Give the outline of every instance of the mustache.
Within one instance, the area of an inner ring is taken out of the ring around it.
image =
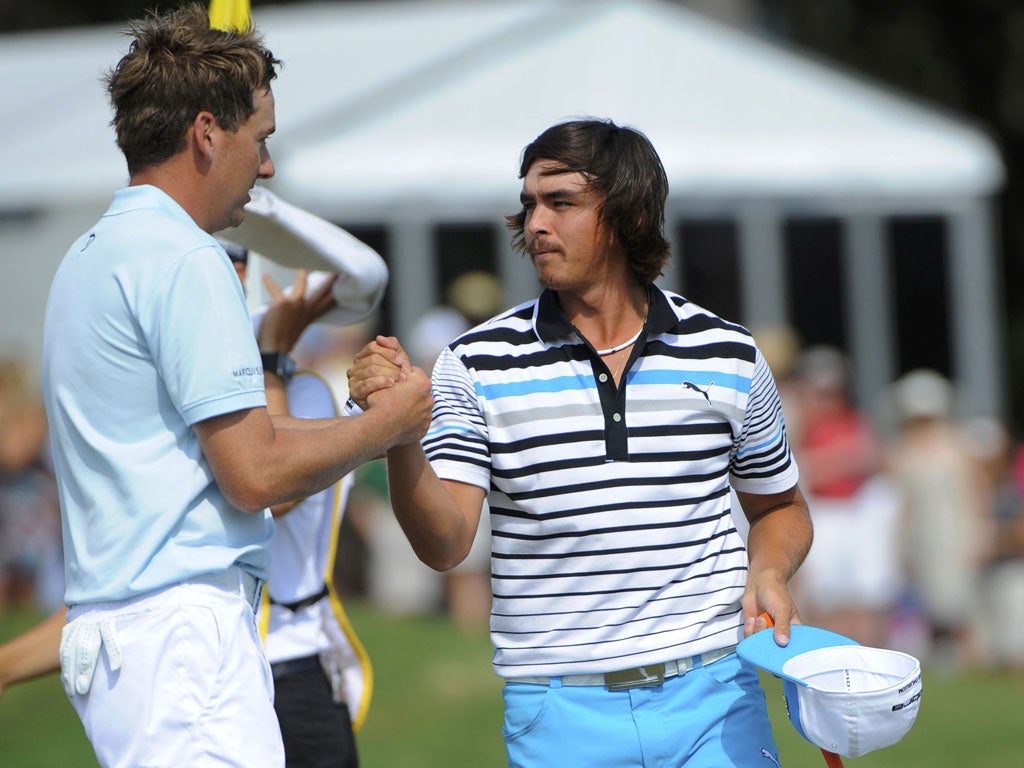
[[[527,241],[527,250],[532,255],[544,251],[561,251],[554,243],[543,238],[534,238]]]

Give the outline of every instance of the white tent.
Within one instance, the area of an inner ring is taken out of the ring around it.
[[[373,216],[403,199],[451,212],[452,201],[509,200],[518,153],[527,141],[555,121],[575,115],[608,116],[642,128],[658,146],[677,197],[883,195],[891,198],[989,195],[1000,187],[1004,170],[993,144],[977,130],[766,41],[725,27],[669,3],[646,0],[492,0],[488,2],[383,2],[256,7],[254,19],[285,64],[276,85],[280,133],[273,141],[280,191],[316,199],[324,210],[349,207],[355,216]],[[0,182],[0,207],[19,208],[104,196],[126,179],[123,161],[113,142],[109,108],[100,79],[126,49],[127,40],[115,26],[0,36],[0,75],[8,85],[0,159],[8,171]]]
[[[279,131],[270,144],[278,175],[269,184],[284,198],[339,222],[384,224],[391,230],[394,325],[401,334],[438,298],[422,288],[431,284],[432,228],[440,221],[492,222],[501,241],[500,217],[516,208],[518,157],[523,146],[551,123],[576,115],[598,115],[636,126],[649,135],[664,159],[671,187],[669,220],[699,212],[728,212],[740,224],[746,322],[786,322],[780,225],[792,210],[816,210],[847,220],[852,348],[861,392],[876,392],[891,379],[890,316],[873,298],[886,293],[882,221],[893,214],[923,212],[949,217],[956,374],[976,411],[1001,411],[1003,366],[999,353],[1002,317],[996,290],[990,200],[1003,184],[1003,166],[991,140],[974,128],[760,38],[719,25],[675,5],[654,0],[492,0],[485,2],[395,1],[255,7],[254,20],[285,65],[275,86]],[[124,163],[113,143],[109,108],[99,79],[128,45],[115,27],[0,36],[0,74],[8,86],[2,109],[0,215],[0,258],[20,289],[0,306],[0,342],[36,334],[46,285],[65,244],[104,210],[111,190],[125,183]],[[533,293],[532,278],[506,246],[500,267],[511,300]]]
[[[304,140],[294,143],[290,112],[285,114],[278,183],[292,196],[306,196],[327,210],[345,209],[377,218],[382,209],[404,200],[442,215],[459,214],[454,206],[516,199],[516,160],[523,145],[552,123],[574,115],[606,116],[637,126],[650,136],[666,165],[673,194],[679,197],[782,196],[816,198],[822,195],[906,197],[989,194],[1001,183],[1002,165],[990,142],[975,130],[807,59],[663,2],[591,0],[541,4],[541,12],[452,46],[442,58],[385,87],[353,111],[344,105],[298,127]],[[304,45],[297,19],[278,25],[268,13],[270,36],[281,51]],[[288,70],[277,89],[286,111],[295,78]]]

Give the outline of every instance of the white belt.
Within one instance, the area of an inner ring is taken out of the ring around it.
[[[238,566],[234,566],[224,571],[207,573],[192,577],[181,582],[183,584],[204,584],[217,587],[240,595],[250,606],[254,612],[258,610],[264,582]]]
[[[737,646],[733,645],[687,658],[653,664],[649,664],[630,669],[607,673],[565,675],[558,677],[531,676],[508,678],[505,682],[535,684],[550,686],[552,679],[560,680],[562,686],[605,686],[612,691],[659,684],[668,678],[684,675],[689,672],[720,660],[734,653]]]

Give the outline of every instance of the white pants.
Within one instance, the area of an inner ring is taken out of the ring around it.
[[[177,585],[125,601],[75,606],[69,612],[62,645],[62,675],[71,682],[70,698],[102,767],[133,768],[140,766],[275,768],[285,765],[281,736],[273,705],[273,681],[256,628],[252,609],[240,595],[206,584]],[[97,660],[89,681],[83,671],[90,658]],[[83,648],[91,643],[95,653]]]

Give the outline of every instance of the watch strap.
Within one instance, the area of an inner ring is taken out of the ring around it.
[[[272,352],[262,352],[261,355],[262,366],[265,373],[269,371],[273,373],[283,380],[286,384],[290,382],[294,375],[296,365],[294,361],[288,353],[279,351]]]

